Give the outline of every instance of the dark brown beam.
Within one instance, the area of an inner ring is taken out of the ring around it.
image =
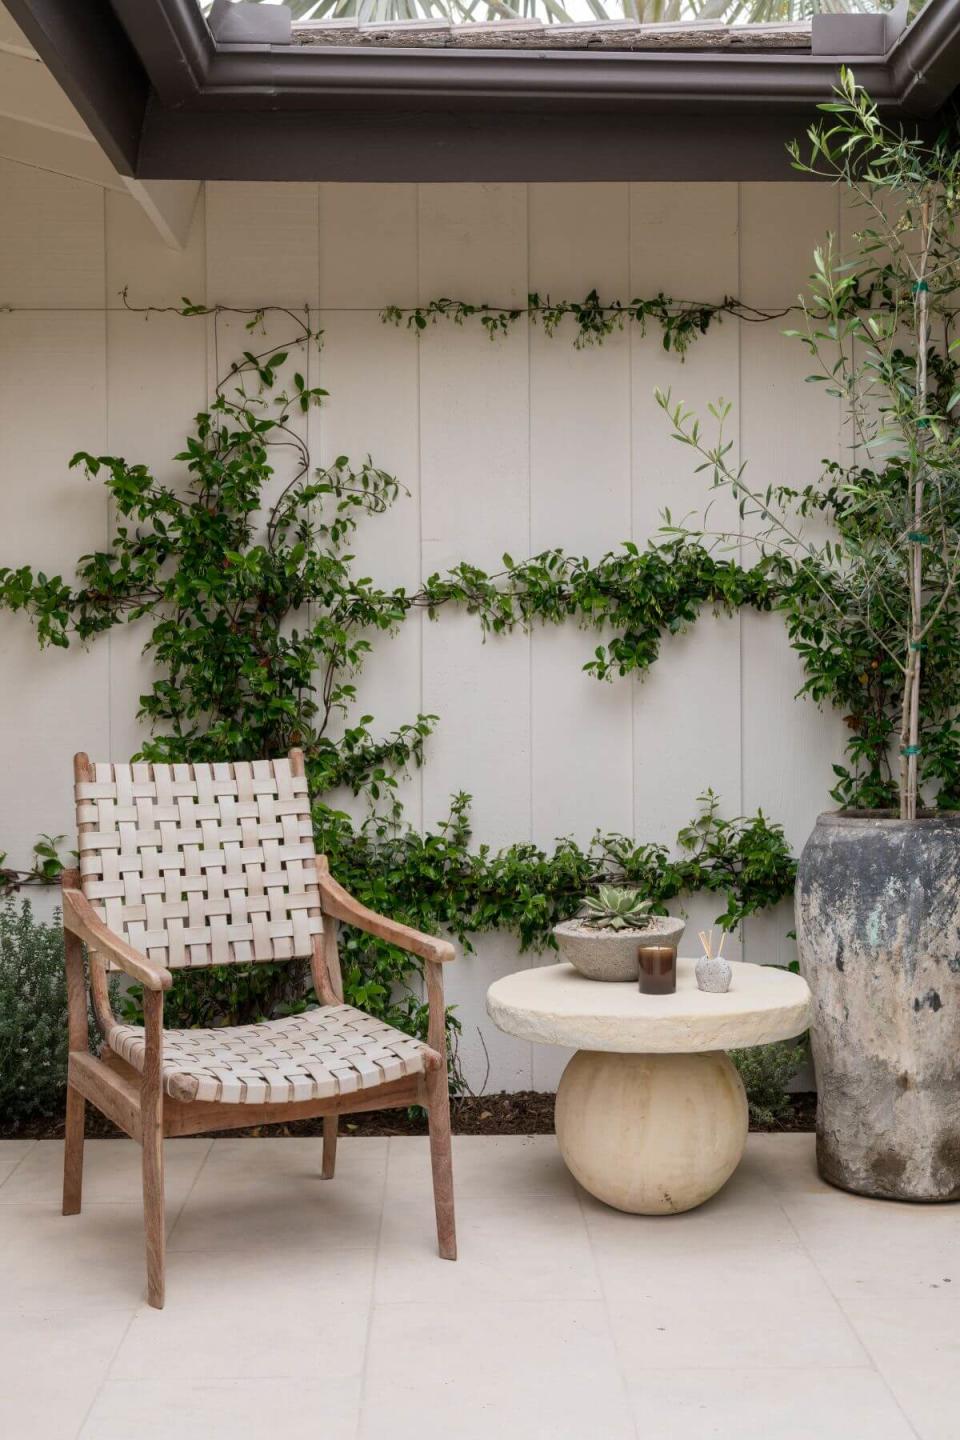
[[[79,5],[61,0],[4,0],[7,10],[34,47],[120,174],[135,174],[141,132],[150,86],[137,54],[121,29],[107,0],[85,0]]]
[[[133,47],[141,58],[155,92],[171,107],[196,101],[202,93],[215,55],[215,43],[196,0],[137,0],[112,0],[112,7]]]
[[[955,0],[935,0],[923,9],[913,22],[902,33],[886,57],[894,87],[907,114],[932,115],[947,102],[960,82],[960,4]]]
[[[702,115],[651,116],[576,112],[571,114],[368,111],[364,114],[168,112],[155,105],[149,111],[141,149],[140,172],[144,178],[203,176],[223,180],[437,181],[762,180],[797,180],[785,151],[786,142],[803,133],[811,117],[806,113],[712,117],[706,128]]]
[[[574,106],[632,111],[716,110],[768,113],[770,109],[793,111],[829,98],[845,59],[788,53],[593,52],[315,47],[260,50],[219,48],[194,108],[293,110],[331,107],[361,111],[371,104],[452,110],[487,110],[499,106],[565,109]],[[897,104],[889,71],[882,58],[856,58],[857,77],[882,107]]]

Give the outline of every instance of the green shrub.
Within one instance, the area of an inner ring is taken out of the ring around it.
[[[58,911],[49,925],[35,919],[29,900],[15,901],[10,895],[0,903],[0,1127],[13,1130],[32,1118],[50,1118],[62,1113],[65,1100],[67,1051],[67,1007],[62,930]]]
[[[760,1128],[777,1128],[790,1114],[791,1108],[787,1087],[806,1060],[806,1047],[804,1043],[780,1042],[774,1044],[731,1051],[729,1056],[738,1070],[746,1090],[751,1122]]]

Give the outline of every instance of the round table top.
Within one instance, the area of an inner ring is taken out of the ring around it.
[[[798,1035],[808,1028],[811,1017],[811,996],[806,982],[798,975],[779,967],[731,961],[733,976],[728,993],[702,993],[696,985],[694,958],[678,958],[677,992],[659,996],[640,994],[637,982],[612,983],[589,980],[567,962],[532,968],[500,978],[487,990],[487,1013],[500,1029],[526,1040],[592,1050],[631,1053],[675,1053],[704,1052],[760,1045]]]

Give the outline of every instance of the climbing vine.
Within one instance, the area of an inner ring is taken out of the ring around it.
[[[642,550],[629,543],[594,563],[555,550],[517,563],[508,555],[495,575],[465,563],[428,578],[418,591],[381,587],[354,572],[351,548],[359,522],[382,514],[401,494],[398,482],[368,459],[314,469],[296,420],[324,401],[326,392],[307,383],[305,355],[322,341],[307,314],[284,310],[292,325],[284,343],[258,347],[267,312],[247,313],[251,344],[222,379],[177,458],[188,478],[181,488],[159,482],[142,463],[80,451],[70,463],[109,491],[117,521],[110,547],[80,557],[72,582],[25,566],[0,568],[0,606],[30,615],[42,645],[88,643],[121,623],[143,623],[156,677],[139,702],[149,733],[140,755],[148,761],[218,761],[305,749],[318,843],[340,877],[363,901],[429,931],[446,926],[465,943],[484,929],[509,928],[525,947],[546,944],[552,923],[571,914],[582,892],[601,881],[620,879],[643,890],[660,907],[685,891],[714,891],[726,926],[779,899],[793,884],[793,861],[781,829],[761,816],[726,820],[710,793],[672,853],[665,847],[598,833],[585,848],[563,838],[550,850],[521,842],[497,851],[471,844],[468,795],[455,795],[446,822],[422,835],[407,824],[395,795],[398,774],[420,763],[438,717],[421,713],[385,736],[356,711],[356,678],[377,634],[390,635],[417,609],[435,618],[451,605],[467,609],[490,633],[570,620],[603,634],[585,668],[599,678],[643,672],[656,660],[663,638],[692,624],[704,606],[729,613],[744,604],[767,610],[776,602],[776,573],[767,561],[747,570],[691,544],[668,541]],[[170,1024],[236,1022],[304,1004],[305,976],[294,967],[261,965],[189,976],[169,997]],[[408,1029],[421,1030],[425,1019],[410,957],[356,932],[346,933],[343,954],[347,998]],[[345,788],[369,801],[367,818],[353,822],[336,803]],[[52,879],[59,864],[54,841],[43,841],[42,878]],[[183,315],[206,315],[207,309],[184,302]]]
[[[792,307],[776,310],[761,310],[728,295],[718,302],[675,300],[661,292],[650,298],[602,301],[595,288],[581,301],[557,300],[530,291],[525,306],[505,307],[441,297],[416,307],[387,306],[380,314],[384,322],[421,332],[442,319],[461,325],[475,320],[484,327],[492,340],[505,334],[523,318],[542,325],[547,336],[554,335],[565,319],[572,319],[575,326],[573,342],[575,349],[599,343],[629,325],[636,326],[642,336],[652,324],[661,330],[663,349],[683,355],[693,342],[727,315],[749,323],[763,323],[787,315]]]

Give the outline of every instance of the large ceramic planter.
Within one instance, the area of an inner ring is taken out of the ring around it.
[[[598,930],[581,926],[575,919],[555,925],[553,932],[562,959],[571,963],[589,979],[612,982],[639,981],[639,948],[655,946],[677,946],[685,928],[685,921],[668,916],[655,916],[643,930]]]
[[[910,822],[858,812],[822,814],[800,860],[796,892],[797,932],[801,971],[813,994],[812,1045],[818,1084],[817,1154],[821,1175],[830,1183],[864,1195],[920,1201],[960,1199],[960,815],[950,814]]]

